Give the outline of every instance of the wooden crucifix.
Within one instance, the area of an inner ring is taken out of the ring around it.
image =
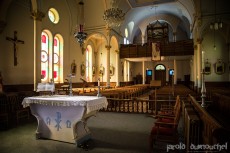
[[[6,40],[8,40],[12,42],[13,42],[14,46],[14,66],[17,66],[18,62],[17,59],[18,45],[19,44],[24,44],[24,41],[20,40],[18,40],[17,35],[17,31],[14,31],[14,38],[6,37]]]

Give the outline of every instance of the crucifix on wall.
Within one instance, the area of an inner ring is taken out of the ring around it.
[[[14,38],[6,37],[6,41],[7,40],[11,41],[14,45],[14,66],[17,66],[18,62],[17,59],[18,45],[19,44],[24,44],[24,41],[20,40],[18,40],[17,35],[17,31],[14,31]]]

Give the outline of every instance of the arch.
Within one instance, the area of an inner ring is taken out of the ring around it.
[[[161,80],[161,84],[164,86],[166,83],[166,67],[162,64],[157,64],[154,69],[154,71],[155,77],[154,75],[155,80]]]

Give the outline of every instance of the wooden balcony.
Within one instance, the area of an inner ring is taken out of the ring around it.
[[[194,55],[194,49],[193,40],[182,40],[184,41],[171,42],[163,44],[161,44],[161,49],[160,47],[161,52],[161,56],[179,56],[190,55]],[[120,47],[120,58],[130,58],[147,57],[151,57],[152,55],[152,45],[150,44],[146,44],[142,45],[138,44],[133,44],[125,45],[121,44]]]

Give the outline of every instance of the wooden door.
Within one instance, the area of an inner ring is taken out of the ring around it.
[[[155,70],[155,80],[161,80],[161,85],[164,86],[166,82],[166,70]]]

